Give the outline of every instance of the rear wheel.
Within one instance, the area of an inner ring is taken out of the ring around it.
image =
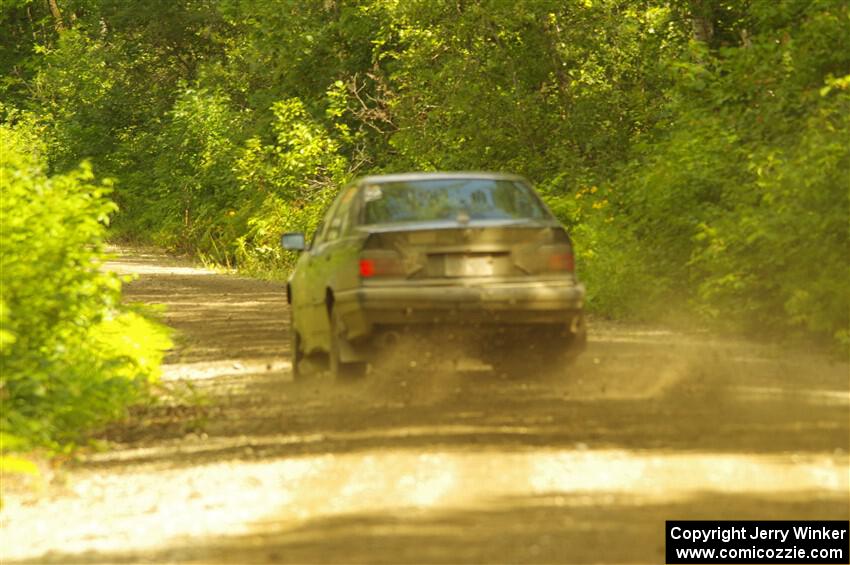
[[[340,334],[340,326],[335,313],[332,309],[330,315],[330,337],[329,368],[331,375],[334,380],[342,382],[354,380],[365,376],[367,369],[367,363],[363,362],[343,362],[341,358],[341,349],[344,338]]]
[[[568,365],[572,364],[587,348],[587,330],[586,323],[583,316],[576,325],[576,332],[570,336],[568,346],[564,356],[564,362]]]

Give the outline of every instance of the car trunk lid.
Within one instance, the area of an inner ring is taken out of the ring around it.
[[[388,276],[411,279],[445,279],[501,277],[521,277],[555,271],[572,271],[572,251],[569,238],[563,228],[557,224],[527,221],[487,222],[440,224],[410,224],[391,226],[369,226],[369,234],[365,241],[361,255],[361,276]]]

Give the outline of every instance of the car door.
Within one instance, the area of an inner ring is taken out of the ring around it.
[[[303,318],[299,323],[306,350],[326,350],[329,346],[329,323],[326,298],[328,289],[333,288],[333,282],[339,263],[339,243],[351,199],[353,186],[342,191],[327,213],[320,229],[316,235],[303,265],[304,276],[302,282],[301,296],[303,300],[304,307],[301,314]]]
[[[300,255],[289,281],[290,304],[293,314],[294,329],[298,332],[304,353],[312,353],[316,348],[314,336],[315,332],[314,328],[315,308],[312,288],[316,285],[312,278],[315,270],[312,265],[315,258],[315,249],[321,244],[321,237],[324,227],[324,220],[319,225],[313,233],[308,248]]]

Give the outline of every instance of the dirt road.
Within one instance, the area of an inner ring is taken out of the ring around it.
[[[136,252],[113,263],[113,269],[140,277],[126,287],[126,299],[166,305],[165,320],[178,331],[178,343],[165,368],[165,380],[186,391],[184,398],[145,412],[107,434],[118,443],[113,451],[88,455],[80,464],[53,474],[39,492],[10,492],[0,518],[0,555],[5,563],[223,562],[378,563],[482,562],[579,563],[662,563],[666,519],[848,519],[849,365],[817,355],[712,338],[593,323],[588,354],[556,381],[504,380],[454,352],[436,368],[404,367],[343,387],[318,378],[294,384],[287,361],[289,343],[283,285],[212,273],[157,254]],[[206,399],[202,406],[191,405],[192,395]]]

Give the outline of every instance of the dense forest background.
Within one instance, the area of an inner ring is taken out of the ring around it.
[[[491,170],[521,173],[533,181],[574,236],[592,311],[612,317],[693,320],[762,335],[806,335],[850,345],[850,4],[844,0],[163,0],[0,0],[0,131],[3,152],[2,321],[3,396],[24,422],[44,421],[35,410],[56,392],[55,375],[103,375],[118,399],[131,398],[133,389],[107,377],[121,372],[125,383],[151,376],[153,369],[139,361],[142,337],[131,355],[103,347],[103,323],[140,323],[116,303],[117,284],[95,268],[109,217],[111,238],[154,243],[265,276],[280,276],[292,260],[276,243],[283,230],[310,230],[343,182],[362,174],[414,170]],[[63,354],[70,344],[98,344],[96,371]],[[24,435],[53,438],[67,421]]]

